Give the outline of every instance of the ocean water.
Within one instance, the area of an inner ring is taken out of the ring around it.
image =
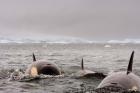
[[[140,44],[48,44],[44,43],[32,44],[28,43],[28,44],[5,43],[7,44],[0,44],[0,93],[79,93],[77,92],[82,93],[81,90],[84,89],[87,91],[92,91],[92,89],[96,88],[101,81],[103,79],[101,78],[92,77],[88,78],[75,78],[73,77],[73,73],[75,73],[81,69],[80,65],[81,63],[81,59],[83,58],[84,59],[85,69],[89,69],[90,70],[107,74],[113,71],[125,71],[127,67],[130,55],[133,50],[135,51],[135,54],[133,68],[133,72],[140,76]],[[54,63],[64,71],[64,77],[60,78],[51,78],[40,80],[36,80],[28,82],[10,81],[9,81],[8,77],[13,70],[15,69],[19,69],[26,70],[28,65],[32,63],[32,53],[35,53],[37,60],[41,60],[43,59],[48,61]],[[95,92],[90,92],[93,93]]]

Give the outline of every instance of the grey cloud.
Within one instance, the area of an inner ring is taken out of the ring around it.
[[[99,0],[47,0],[2,0],[4,1],[0,1],[0,14],[1,12],[0,19],[0,32],[1,36],[5,36],[10,37],[10,36],[23,37],[36,37],[40,38],[42,37],[46,37],[49,35],[68,36],[77,37],[96,40],[119,39],[130,38],[139,38],[140,31],[140,17],[139,19],[140,13],[140,4],[139,6],[140,1],[138,0]]]

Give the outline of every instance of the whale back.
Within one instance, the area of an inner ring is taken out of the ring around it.
[[[135,90],[140,91],[140,78],[136,75],[133,73],[132,72],[133,59],[134,55],[134,51],[133,51],[130,57],[129,63],[127,68],[127,72],[125,71],[115,72],[109,75],[104,79],[102,81],[98,86],[97,88],[102,88],[110,86],[119,87],[121,87],[127,90]]]
[[[33,52],[32,58],[33,56],[33,63],[29,65],[25,73],[26,74],[33,76],[36,76],[41,74],[48,75],[60,75],[61,73],[60,69],[54,64],[46,61],[42,60],[37,61],[35,56]]]

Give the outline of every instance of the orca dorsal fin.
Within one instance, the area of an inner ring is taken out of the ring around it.
[[[84,64],[83,59],[82,57],[81,66],[82,70],[84,70]]]
[[[33,52],[32,58],[33,56],[33,61],[36,61],[36,58]]]
[[[133,51],[130,57],[130,58],[127,70],[127,75],[132,72],[133,61],[134,55],[134,51]]]

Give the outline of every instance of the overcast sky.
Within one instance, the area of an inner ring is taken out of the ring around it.
[[[27,37],[34,38],[44,38],[49,36],[53,36],[53,37],[57,36],[64,37],[62,36],[69,37],[75,37],[93,40],[100,40],[121,39],[125,39],[127,38],[136,39],[140,38],[140,0],[0,0],[0,37],[29,38]]]

